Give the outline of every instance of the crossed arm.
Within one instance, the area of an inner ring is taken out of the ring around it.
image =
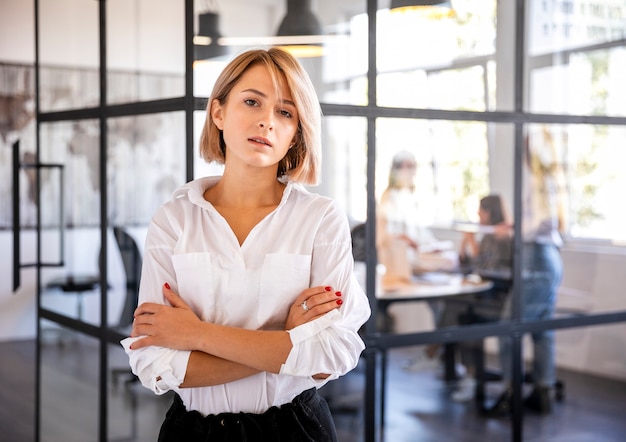
[[[131,337],[145,336],[131,344],[131,349],[137,349],[149,346],[159,346],[179,350],[190,350],[191,354],[182,388],[197,387],[222,384],[244,378],[263,371],[278,373],[293,347],[287,330],[311,321],[340,306],[336,292],[330,287],[318,286],[304,290],[296,299],[290,308],[286,322],[285,330],[251,330],[215,324],[202,321],[180,297],[165,284],[163,288],[163,295],[170,305],[154,303],[143,303],[136,310]],[[324,379],[329,375],[320,373],[313,378]],[[305,300],[309,308],[305,311],[301,305]]]

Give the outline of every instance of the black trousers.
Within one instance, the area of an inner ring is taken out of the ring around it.
[[[158,438],[158,442],[234,441],[249,442],[338,442],[333,419],[326,401],[312,388],[301,393],[290,403],[277,407],[272,407],[262,414],[244,413],[222,413],[203,417],[198,411],[187,411],[180,397],[176,395],[173,403],[167,413]]]

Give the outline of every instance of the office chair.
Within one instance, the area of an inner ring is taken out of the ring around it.
[[[53,292],[60,293],[64,295],[73,296],[76,298],[76,317],[79,321],[83,321],[83,310],[84,296],[97,293],[100,286],[100,272],[102,260],[102,255],[99,251],[98,258],[98,273],[75,274],[69,273],[65,275],[54,278],[45,284],[44,295]],[[59,338],[61,334],[65,333],[65,329],[49,328],[44,328],[41,333],[45,333],[54,331],[58,333],[58,339],[57,344],[60,346],[64,345],[63,340]]]
[[[507,295],[501,293],[493,299],[484,299],[478,310],[471,308],[466,312],[459,316],[459,324],[464,325],[478,324],[492,322],[500,320],[506,296],[510,293],[511,279],[504,280],[496,277],[489,278],[483,276],[484,279],[493,279],[496,287],[507,293]],[[502,381],[502,376],[501,372],[486,368],[484,344],[486,339],[482,339],[473,349],[474,361],[476,365],[476,377],[477,381],[475,399],[479,412],[486,413],[488,409],[485,405],[485,385],[487,382]],[[562,402],[565,397],[565,383],[561,380],[557,379],[553,385],[555,401]],[[532,372],[525,370],[522,382],[525,384],[534,384],[534,378]]]
[[[364,222],[353,227],[351,231],[352,245],[352,250],[353,256],[355,261],[366,262],[366,226]]]
[[[136,242],[121,226],[113,226],[113,232],[115,240],[120,252],[126,279],[125,289],[126,288],[124,301],[118,323],[112,328],[118,335],[114,340],[116,344],[122,338],[129,336],[131,331],[135,310],[138,305],[138,298],[139,286],[141,275],[142,257]],[[111,368],[111,378],[113,385],[117,385],[121,376],[126,377],[125,384],[127,388],[126,390],[129,394],[131,413],[131,434],[129,440],[135,440],[137,433],[137,393],[134,388],[130,388],[134,384],[138,383],[138,379],[132,372],[128,365],[124,367]]]
[[[139,285],[141,276],[142,258],[136,242],[124,229],[119,226],[113,226],[113,233],[121,255],[126,278],[126,292],[122,311],[118,323],[113,329],[124,337],[129,336],[134,318],[134,312],[138,305],[138,299]],[[111,370],[112,378],[114,385],[118,382],[119,376],[126,375],[130,376],[126,383],[135,382],[137,379],[132,373],[129,367],[123,368],[115,368]]]
[[[135,240],[122,228],[114,225],[113,230],[114,236],[120,252],[126,277],[126,295],[119,321],[115,328],[117,330],[123,332],[127,335],[132,325],[134,317],[133,314],[138,305],[138,297],[139,285],[141,277],[142,257]]]

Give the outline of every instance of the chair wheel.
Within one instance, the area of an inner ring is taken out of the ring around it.
[[[561,381],[557,381],[555,384],[555,399],[560,402],[564,401],[565,396],[564,385]]]

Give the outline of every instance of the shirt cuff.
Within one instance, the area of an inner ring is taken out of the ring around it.
[[[175,350],[159,347],[148,347],[137,350],[131,350],[129,346],[141,336],[135,338],[127,338],[121,341],[121,343],[129,357],[131,367],[134,374],[138,376],[143,386],[155,392],[156,394],[161,395],[170,390],[178,390],[180,385],[184,380],[186,373],[188,362],[191,352]]]
[[[289,333],[291,341],[294,346],[307,339],[318,334],[321,331],[333,325],[333,324],[341,319],[340,313],[336,309],[329,312],[323,316],[314,320],[298,326],[292,329],[287,331]]]
[[[168,367],[166,365],[166,370],[155,376],[154,381],[153,390],[160,395],[165,393],[170,390],[178,390],[181,383],[183,383],[186,373],[188,362],[191,352],[189,351],[176,351],[173,355]]]

